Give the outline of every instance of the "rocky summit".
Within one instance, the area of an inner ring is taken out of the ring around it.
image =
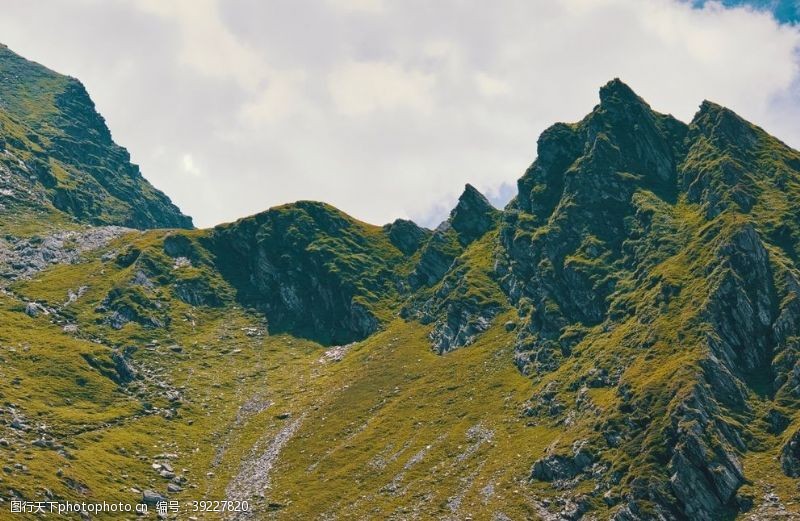
[[[361,222],[322,202],[300,201],[207,230],[192,230],[191,221],[145,180],[111,136],[81,84],[25,60],[3,47],[0,51],[0,287],[0,506],[4,520],[15,501],[110,501],[130,504],[177,500],[182,510],[165,516],[179,519],[251,519],[656,520],[800,520],[800,153],[720,105],[705,101],[689,124],[655,111],[619,79],[601,87],[599,104],[579,123],[557,123],[540,135],[537,158],[518,181],[518,195],[501,211],[468,184],[446,221],[432,231],[402,219],[381,227]],[[234,511],[193,513],[191,500],[244,501]]]
[[[78,80],[58,74],[38,64],[25,60],[0,43],[0,204],[6,219],[9,214],[18,220],[43,218],[96,225],[116,225],[142,229],[153,228],[192,228],[192,219],[182,214],[169,198],[145,180],[125,149],[114,143],[104,120],[97,112],[85,88]]]

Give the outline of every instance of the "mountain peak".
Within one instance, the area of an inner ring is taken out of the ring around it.
[[[747,148],[755,145],[758,140],[757,127],[747,121],[730,109],[710,101],[704,100],[691,122],[691,126],[697,131],[712,138],[721,144],[725,143]]]
[[[615,78],[601,87],[599,93],[602,106],[621,103],[625,104],[636,103],[647,105],[629,86],[618,78]]]
[[[460,243],[467,244],[481,236],[489,230],[497,222],[496,218],[499,213],[497,209],[493,207],[486,197],[471,184],[466,184],[456,206],[450,214],[450,223],[459,235]]]
[[[19,174],[12,179],[35,178],[36,183],[31,189],[39,196],[19,206],[17,210],[37,208],[41,211],[60,212],[87,224],[112,224],[138,228],[175,227],[192,228],[191,218],[182,214],[166,195],[156,189],[141,175],[138,166],[131,164],[128,151],[115,143],[103,117],[99,114],[86,89],[78,80],[58,73],[16,54],[5,45],[0,50],[0,140],[6,153],[2,159],[8,169]],[[21,185],[9,188],[16,193],[28,193],[30,186]]]
[[[366,519],[414,511],[427,518],[490,519],[705,520],[796,518],[800,460],[800,154],[718,105],[706,101],[691,126],[652,110],[618,79],[601,89],[602,104],[577,123],[552,125],[538,139],[538,157],[519,182],[520,196],[507,212],[497,211],[473,185],[466,185],[448,219],[433,232],[401,219],[382,228],[358,221],[324,202],[297,201],[208,230],[127,232],[120,228],[76,226],[48,202],[99,223],[114,222],[154,199],[122,150],[112,143],[86,92],[74,82],[0,50],[0,318],[3,473],[0,501],[35,501],[43,488],[64,501],[81,502],[87,494],[127,502],[164,497],[183,502],[196,490],[215,490],[249,505],[254,517]],[[38,198],[21,200],[24,189]]]
[[[482,206],[491,205],[486,197],[477,189],[471,184],[467,183],[459,199],[459,205],[464,204],[477,204]]]
[[[391,243],[406,255],[411,255],[420,248],[430,232],[420,227],[411,220],[401,219],[396,219],[395,221],[383,227],[387,234]]]

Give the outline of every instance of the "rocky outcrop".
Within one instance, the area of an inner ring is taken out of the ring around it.
[[[370,308],[369,295],[386,295],[397,291],[399,279],[392,275],[391,267],[400,262],[401,253],[395,247],[371,239],[373,230],[323,203],[300,202],[271,210],[253,217],[216,228],[204,244],[215,257],[215,264],[223,276],[236,290],[238,301],[266,313],[271,333],[284,331],[314,339],[327,344],[344,344],[361,339],[377,330],[379,322]]]
[[[773,339],[770,328],[775,318],[776,300],[768,254],[754,228],[747,224],[734,233],[717,251],[719,263],[711,277],[716,280],[709,301],[707,315],[715,333],[708,338],[711,349],[724,363],[729,370],[742,377],[757,369],[769,370],[773,347]]]
[[[441,354],[456,348],[472,344],[476,338],[490,327],[492,318],[496,315],[498,309],[475,305],[466,304],[462,305],[451,302],[446,305],[444,316],[436,321],[430,337],[432,345],[435,351]]]
[[[421,323],[433,325],[430,335],[431,346],[437,353],[442,354],[457,348],[472,344],[480,334],[489,329],[493,320],[507,305],[499,287],[489,278],[489,274],[461,260],[456,260],[441,282],[429,297],[413,300],[401,311],[404,317],[418,319]],[[483,286],[482,290],[476,290],[478,280]]]
[[[800,478],[800,430],[797,430],[786,442],[781,449],[780,458],[781,467],[785,475],[794,478]]]
[[[492,206],[485,196],[471,185],[467,184],[464,191],[461,195],[456,206],[450,214],[450,224],[457,234],[461,244],[465,246],[484,235],[488,231],[497,225],[500,212]]]
[[[545,131],[539,141],[538,158],[519,181],[520,196],[510,204],[501,237],[506,253],[502,281],[510,297],[531,310],[518,336],[518,364],[528,372],[552,371],[572,348],[560,338],[567,326],[586,326],[600,323],[606,315],[609,297],[620,275],[623,242],[628,236],[631,221],[639,211],[634,196],[638,191],[647,190],[663,198],[672,197],[675,190],[675,171],[685,126],[673,118],[656,113],[624,84],[615,79],[600,90],[601,102],[590,115],[575,125],[558,124]]]
[[[16,156],[29,158],[24,163],[13,166],[17,175],[35,179],[39,190],[54,207],[84,223],[95,225],[118,225],[140,229],[164,227],[192,228],[191,218],[183,215],[167,196],[152,186],[141,174],[138,167],[130,162],[130,156],[126,150],[114,143],[103,118],[98,113],[84,86],[76,79],[60,75],[38,64],[26,60],[0,45],[0,88],[3,92],[2,117],[13,122],[13,126],[5,126],[2,137],[4,151]]]
[[[556,124],[540,136],[538,158],[519,182],[520,195],[506,208],[500,236],[502,247],[495,270],[506,293],[520,315],[516,343],[518,368],[536,379],[549,372],[560,371],[567,359],[597,343],[621,356],[613,359],[621,371],[603,385],[618,387],[619,410],[594,426],[603,434],[591,443],[606,447],[611,455],[621,450],[645,467],[653,461],[665,470],[656,473],[627,467],[627,492],[608,504],[614,507],[614,519],[676,519],[709,520],[731,517],[754,504],[738,492],[747,481],[741,455],[751,449],[753,428],[768,437],[787,429],[787,418],[776,408],[755,427],[753,395],[788,405],[800,398],[800,304],[797,278],[787,257],[796,256],[795,233],[741,215],[758,209],[759,198],[775,179],[753,181],[754,172],[797,170],[796,155],[731,112],[706,103],[690,126],[656,113],[622,83],[614,80],[601,90],[601,103],[577,125]],[[572,378],[570,386],[552,381],[532,399],[525,412],[535,424],[579,422],[597,410],[582,387],[586,382]],[[677,395],[672,401],[645,387],[628,387],[632,376],[627,376],[625,357],[658,360],[662,352],[680,346],[695,351],[690,373],[663,375],[663,385]],[[537,461],[531,475],[539,481],[570,481],[581,475],[581,469],[568,454],[548,454]],[[692,236],[674,225],[676,200],[684,192],[708,221]],[[600,478],[599,489],[613,485],[622,476],[615,471]],[[792,461],[792,451],[785,444],[781,461]],[[610,344],[597,339],[622,331]],[[656,401],[661,404],[655,417],[648,416]],[[650,446],[644,439],[663,440]]]
[[[690,519],[701,521],[712,521],[726,516],[738,509],[735,499],[737,490],[745,481],[742,466],[733,444],[742,444],[735,430],[720,419],[720,411],[703,389],[698,387],[685,402],[678,407],[673,417],[675,441],[671,443],[672,455],[669,462],[670,483],[676,498],[681,503],[681,511]]]
[[[131,381],[138,377],[138,372],[132,364],[129,358],[130,351],[120,351],[116,350],[112,352],[111,357],[117,376],[117,381],[121,383],[126,383]]]
[[[490,231],[496,229],[499,223],[500,212],[491,206],[487,199],[471,185],[467,185],[450,217],[438,227],[423,248],[418,262],[409,278],[409,285],[418,291],[403,308],[402,315],[406,318],[415,318],[424,324],[433,324],[430,337],[433,349],[440,354],[471,344],[478,336],[489,328],[495,316],[508,306],[501,290],[494,279],[494,269],[496,253]],[[477,263],[465,257],[480,258],[481,262]]]
[[[748,212],[753,208],[757,194],[756,185],[742,162],[727,154],[730,148],[735,148],[738,154],[751,154],[758,143],[760,131],[729,110],[705,100],[690,125],[689,140],[693,144],[681,166],[679,176],[682,187],[691,201],[704,205],[708,216],[712,217],[729,208],[735,208],[741,211]]]
[[[472,186],[467,184],[456,206],[451,212],[449,218],[436,229],[423,247],[419,261],[408,280],[413,289],[432,286],[441,281],[452,265],[456,258],[464,252],[464,248],[481,237],[499,224],[500,212],[494,208],[484,196]]]
[[[174,294],[182,301],[193,306],[203,306],[218,307],[223,304],[223,299],[214,289],[206,279],[200,277],[196,278],[179,280],[174,286]]]
[[[459,244],[458,238],[449,221],[445,221],[435,230],[430,238],[424,245],[418,262],[409,278],[410,286],[414,289],[432,286],[441,280],[450,268],[454,260],[463,252],[463,247]]]
[[[581,473],[587,470],[594,463],[596,456],[590,451],[586,440],[579,440],[574,443],[572,447],[572,453],[568,455],[553,454],[545,456],[534,463],[531,473],[531,478],[536,480],[548,482],[571,480]]]
[[[413,255],[422,245],[431,233],[425,229],[420,227],[410,220],[398,219],[392,223],[384,226],[384,230],[388,235],[391,243],[406,255]]]
[[[105,322],[115,329],[122,329],[128,322],[135,322],[147,328],[161,328],[168,324],[170,319],[164,304],[141,289],[133,286],[117,287],[111,290],[101,304],[95,311],[106,315]]]
[[[22,279],[29,278],[39,272],[53,265],[60,264],[73,264],[78,262],[83,254],[105,247],[114,239],[133,230],[124,227],[105,227],[89,228],[77,231],[64,231],[42,236],[24,237],[7,236],[0,239],[0,274],[7,279]]]

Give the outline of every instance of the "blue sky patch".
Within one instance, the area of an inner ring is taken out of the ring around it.
[[[776,19],[782,23],[796,23],[800,22],[800,0],[722,0],[722,4],[729,7],[747,5],[760,10],[768,10],[772,12]],[[695,0],[695,5],[702,6],[709,0]]]

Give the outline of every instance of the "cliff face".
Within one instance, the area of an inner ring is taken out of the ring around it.
[[[310,202],[302,202],[282,207],[214,229],[207,241],[208,248],[215,256],[217,269],[236,288],[238,301],[262,311],[269,317],[272,332],[284,331],[328,344],[345,343],[363,339],[378,329],[380,316],[384,316],[398,298],[401,266],[408,261],[408,254],[403,252],[413,250],[410,244],[421,239],[415,228],[404,232],[411,237],[406,241],[397,228],[384,229],[359,222],[325,204]]]
[[[109,131],[82,84],[76,79],[60,75],[15,54],[3,45],[0,50],[0,135],[2,182],[4,189],[3,204],[18,212],[26,208],[53,213],[54,208],[83,223],[97,225],[118,225],[141,229],[174,227],[191,228],[193,223],[164,195],[143,178],[137,166],[132,164],[128,152],[113,142]]]
[[[578,124],[555,124],[540,137],[538,158],[519,181],[519,194],[503,212],[494,209],[473,187],[467,186],[447,221],[430,233],[402,221],[385,227],[381,236],[358,235],[365,256],[397,267],[386,272],[361,264],[353,265],[364,285],[343,284],[339,271],[319,270],[356,252],[342,243],[328,250],[327,262],[309,263],[314,240],[338,241],[346,225],[302,228],[311,243],[284,253],[284,232],[264,232],[261,249],[223,246],[221,250],[241,250],[240,267],[259,257],[258,267],[247,271],[252,282],[268,272],[271,283],[251,286],[251,295],[291,294],[264,309],[277,325],[311,315],[310,330],[350,331],[340,342],[366,337],[381,326],[378,315],[362,316],[357,295],[370,295],[385,309],[397,311],[406,319],[428,326],[430,346],[440,355],[473,344],[492,328],[496,317],[510,311],[515,317],[501,325],[514,340],[514,361],[521,372],[532,379],[535,391],[525,410],[530,423],[564,430],[565,435],[532,464],[530,479],[565,494],[579,513],[594,511],[612,519],[721,519],[749,510],[756,498],[747,462],[763,451],[774,451],[776,461],[770,473],[796,474],[796,440],[783,432],[797,430],[792,411],[797,404],[797,242],[798,153],[726,109],[705,101],[689,125],[654,111],[625,84],[615,79],[600,90],[600,104]],[[391,262],[375,237],[385,237],[404,253]],[[304,269],[295,280],[289,267],[264,258],[278,253]],[[286,216],[292,227],[306,216]],[[601,390],[606,403],[598,403],[593,390]]]
[[[502,284],[524,317],[516,343],[518,367],[536,380],[548,380],[546,391],[534,398],[529,414],[535,418],[548,409],[555,418],[565,418],[571,396],[593,386],[615,389],[620,409],[592,422],[597,433],[582,447],[606,467],[603,473],[567,454],[543,458],[534,467],[534,480],[594,479],[607,489],[614,518],[721,519],[751,508],[753,500],[744,460],[767,445],[778,447],[798,396],[781,391],[792,378],[790,366],[798,327],[796,278],[798,153],[722,107],[705,102],[689,126],[654,112],[617,79],[601,89],[601,104],[577,125],[555,125],[540,137],[539,157],[519,182],[520,194],[507,208],[500,255]],[[592,360],[594,378],[575,381],[575,370],[588,355]],[[789,440],[781,454],[791,454],[794,446]]]
[[[0,239],[2,350],[0,441],[8,450],[2,499],[45,497],[75,498],[92,495],[130,501],[130,490],[182,499],[196,487],[250,501],[259,511],[290,519],[322,518],[712,520],[796,517],[800,454],[800,154],[725,108],[705,102],[689,124],[655,111],[618,79],[600,89],[600,103],[579,123],[554,125],[539,137],[537,159],[519,180],[517,197],[501,211],[468,184],[447,220],[431,231],[402,219],[382,227],[362,223],[323,203],[300,201],[208,230],[131,230],[115,227],[81,228],[71,221],[180,228],[191,224],[128,163],[78,83],[3,52],[4,89],[15,95],[2,97],[4,207],[20,234]],[[26,235],[19,230],[35,216],[59,231]]]

